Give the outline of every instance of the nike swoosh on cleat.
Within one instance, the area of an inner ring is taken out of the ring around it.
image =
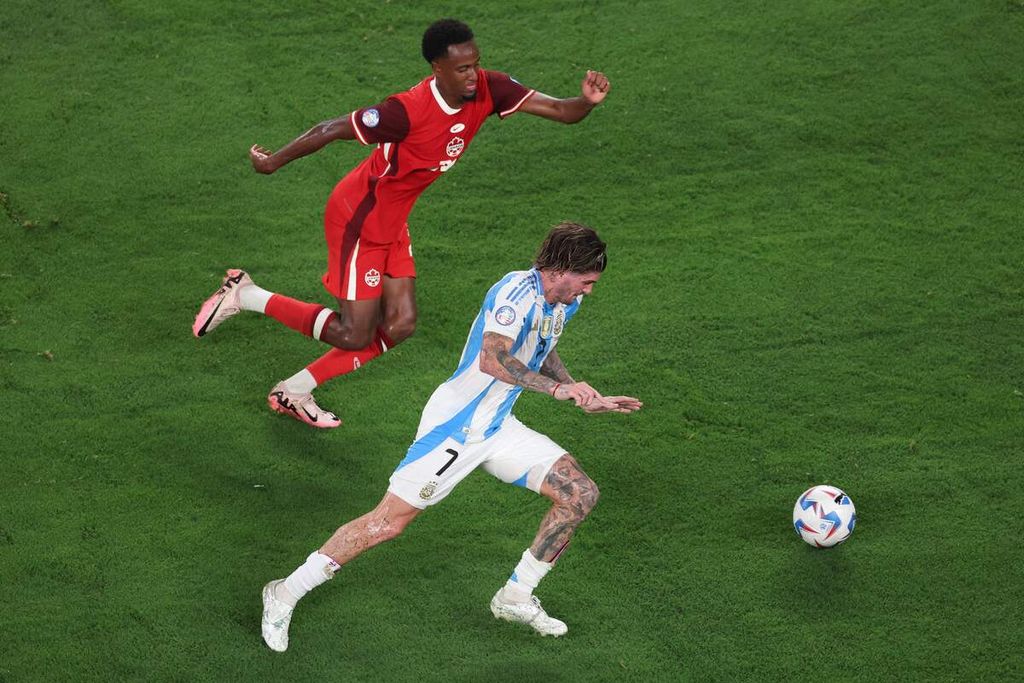
[[[302,409],[304,413],[308,416],[311,421],[315,423],[318,421],[318,417],[310,414],[304,407]]]
[[[205,335],[208,326],[215,316],[223,302],[224,298],[222,297],[213,311],[212,311],[203,325],[197,333],[197,337],[201,337]]]

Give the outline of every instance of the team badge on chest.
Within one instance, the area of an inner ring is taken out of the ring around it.
[[[542,320],[540,328],[540,334],[541,338],[550,338],[552,332],[553,324],[553,320],[552,316],[545,316]]]
[[[449,157],[456,157],[460,155],[464,149],[465,145],[465,141],[459,137],[455,137],[447,143],[446,152]]]

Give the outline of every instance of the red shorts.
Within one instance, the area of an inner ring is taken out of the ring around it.
[[[416,277],[408,225],[404,224],[394,242],[380,243],[363,241],[351,225],[351,213],[337,209],[334,202],[329,202],[325,211],[325,237],[328,249],[328,268],[322,279],[325,288],[338,299],[349,300],[361,300],[376,299],[382,296],[382,280],[385,275],[394,278]]]

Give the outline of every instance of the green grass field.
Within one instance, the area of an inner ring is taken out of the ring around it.
[[[632,2],[340,3],[87,2],[51,4],[12,0],[0,14],[0,565],[0,680],[693,681],[996,681],[1024,679],[1024,554],[1020,546],[1024,476],[1024,4],[1019,0],[782,3]],[[492,619],[486,604],[532,539],[547,502],[478,472],[398,539],[359,558],[298,606],[288,653],[274,655],[259,640],[260,586],[292,569],[338,525],[374,507],[413,436],[424,400],[454,369],[470,322],[489,284],[528,262],[549,226],[564,218],[592,223],[610,244],[610,268],[558,347],[571,372],[603,391],[639,395],[647,407],[635,416],[588,416],[533,393],[518,402],[517,415],[573,452],[602,489],[601,502],[538,593],[571,632],[556,641]],[[356,143],[338,143],[267,178],[251,171],[246,150],[255,142],[276,149],[312,125],[412,85],[428,73],[418,50],[423,28],[445,14],[472,24],[486,64],[553,96],[573,96],[586,68],[603,69],[614,83],[607,101],[579,126],[566,127],[524,115],[487,124],[459,165],[424,194],[411,218],[418,268],[419,329],[406,344],[316,394],[347,421],[342,429],[318,434],[265,408],[268,389],[323,352],[318,344],[257,315],[242,315],[202,341],[191,338],[191,318],[229,266],[245,267],[266,288],[325,303],[321,211],[333,184],[367,152]],[[858,505],[858,533],[839,549],[815,551],[794,536],[790,516],[796,496],[817,482],[842,486]]]

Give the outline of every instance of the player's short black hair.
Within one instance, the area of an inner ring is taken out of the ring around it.
[[[462,22],[451,18],[445,18],[434,22],[425,31],[422,41],[422,53],[427,62],[431,63],[438,58],[446,56],[449,45],[465,43],[473,39],[474,35],[469,26]]]
[[[603,272],[607,266],[606,245],[592,228],[577,223],[563,222],[552,228],[540,248],[534,262],[535,267],[540,270],[578,273]]]

